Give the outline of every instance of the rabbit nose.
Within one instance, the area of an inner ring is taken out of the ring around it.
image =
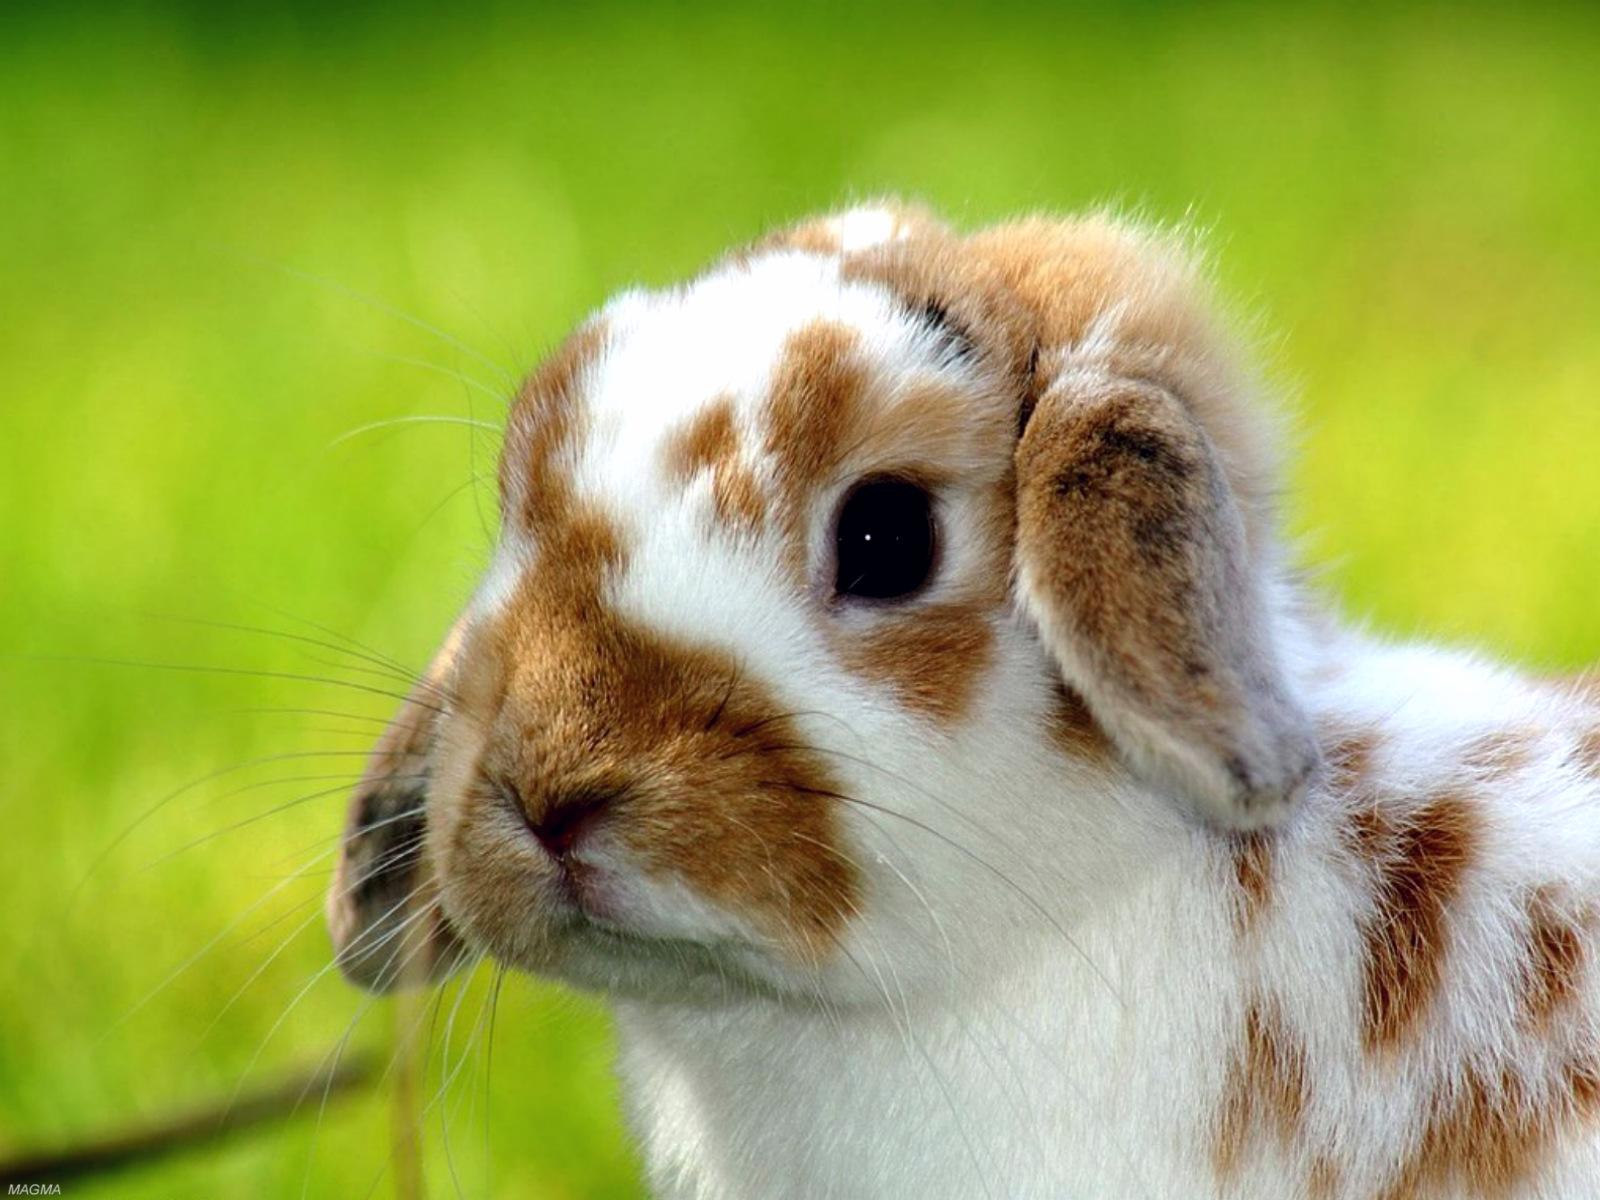
[[[552,797],[551,801],[537,818],[529,817],[527,822],[532,833],[552,857],[563,860],[572,852],[581,838],[590,830],[616,798],[616,792],[587,790],[569,795]]]

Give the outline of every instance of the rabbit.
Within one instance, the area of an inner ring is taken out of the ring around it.
[[[622,292],[576,330],[523,384],[508,417],[499,472],[501,533],[488,570],[437,658],[392,722],[354,796],[329,909],[337,962],[370,990],[434,981],[474,955],[604,994],[615,1016],[625,1108],[655,1195],[703,1200],[755,1197],[1561,1198],[1600,1196],[1600,697],[1591,681],[1537,679],[1455,650],[1389,642],[1341,625],[1291,561],[1275,512],[1285,425],[1222,315],[1190,238],[1101,214],[1026,218],[963,235],[921,208],[887,200],[802,222],[729,254],[682,287]]]

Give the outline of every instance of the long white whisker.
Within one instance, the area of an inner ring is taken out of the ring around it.
[[[443,425],[462,426],[499,433],[499,427],[491,423],[470,418],[442,415],[413,415],[374,421],[351,429],[330,440],[325,446],[325,450],[331,450],[356,438],[377,431],[405,426],[438,424]]]

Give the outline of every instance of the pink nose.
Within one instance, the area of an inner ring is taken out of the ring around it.
[[[590,830],[614,798],[612,792],[586,791],[567,796],[556,796],[537,819],[528,818],[529,828],[547,852],[560,860],[569,855],[586,832]]]

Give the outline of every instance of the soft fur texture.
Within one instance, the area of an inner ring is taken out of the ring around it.
[[[1600,1190],[1600,985],[1593,965],[1600,884],[1600,703],[1591,689],[1528,678],[1456,652],[1385,644],[1331,624],[1285,567],[1272,513],[1277,437],[1181,243],[1107,219],[1027,220],[960,237],[917,210],[881,203],[780,231],[677,290],[618,296],[533,374],[511,412],[502,462],[502,542],[478,594],[387,738],[357,796],[330,911],[342,965],[368,987],[429,978],[466,947],[612,996],[628,1107],[655,1191],[667,1197],[1312,1197],[1588,1197]],[[883,475],[917,481],[935,497],[941,549],[931,585],[903,602],[867,604],[832,595],[832,520],[856,482]]]

